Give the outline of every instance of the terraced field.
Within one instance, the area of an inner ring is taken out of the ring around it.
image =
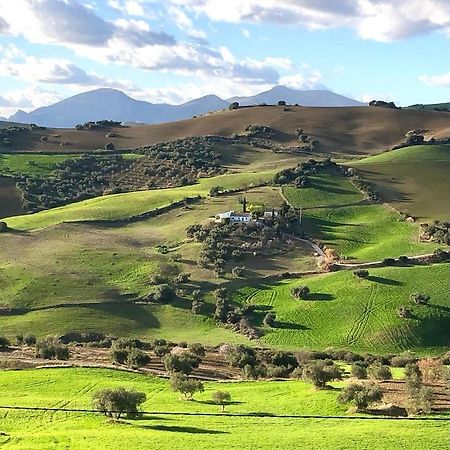
[[[401,211],[418,218],[422,221],[428,221],[432,219],[450,220],[450,184],[447,177],[450,172],[450,145],[420,146],[408,147],[365,158],[359,161],[350,164],[358,170],[362,177],[372,182],[376,189],[384,199]]]
[[[146,411],[200,413],[218,413],[218,407],[210,402],[211,394],[218,389],[230,391],[233,403],[226,408],[231,413],[266,413],[268,417],[238,417],[221,414],[217,416],[171,416],[155,414],[146,415],[138,420],[109,421],[100,415],[92,413],[17,411],[2,412],[0,445],[6,449],[68,448],[85,450],[103,448],[114,449],[156,447],[160,450],[178,448],[214,449],[232,448],[247,449],[297,449],[299,441],[308,448],[325,449],[346,449],[350,446],[365,449],[401,448],[407,441],[409,449],[443,449],[448,441],[448,431],[446,422],[431,421],[413,422],[385,420],[381,421],[324,419],[297,419],[275,417],[288,414],[346,415],[345,407],[336,405],[337,390],[315,391],[311,386],[299,381],[277,382],[205,383],[205,392],[196,396],[196,401],[188,402],[179,399],[179,395],[170,391],[167,381],[129,373],[96,369],[49,369],[12,372],[0,372],[0,387],[2,391],[2,404],[12,405],[87,409],[91,407],[90,398],[95,391],[101,388],[123,386],[146,392],[148,400],[142,407]]]
[[[356,277],[349,271],[306,277],[293,281],[283,281],[276,284],[262,284],[251,288],[247,287],[236,292],[235,299],[244,304],[256,304],[264,307],[264,311],[272,310],[277,315],[277,323],[274,328],[267,329],[261,341],[267,345],[288,348],[304,347],[321,349],[327,347],[347,348],[364,351],[373,351],[396,352],[406,349],[427,353],[438,352],[450,344],[450,287],[447,282],[450,265],[440,265],[370,269],[370,278],[363,280]],[[414,292],[420,292],[431,296],[430,306],[414,306],[408,297]],[[308,300],[295,300],[290,293],[293,287],[307,284],[311,291]],[[399,319],[396,311],[399,306],[410,306],[413,311],[413,319]]]

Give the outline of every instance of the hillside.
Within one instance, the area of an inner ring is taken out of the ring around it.
[[[321,108],[267,106],[242,108],[232,111],[226,110],[183,121],[136,127],[126,127],[114,129],[117,137],[105,137],[111,130],[107,129],[87,130],[36,130],[30,133],[22,134],[13,140],[12,146],[7,150],[63,152],[103,149],[106,143],[110,142],[114,144],[116,149],[127,149],[190,136],[201,136],[210,135],[231,136],[237,133],[242,133],[249,124],[268,125],[278,132],[273,139],[274,144],[298,146],[297,130],[302,129],[310,137],[319,141],[315,154],[319,156],[323,155],[355,157],[381,152],[405,140],[405,133],[412,129],[427,128],[429,136],[446,136],[449,130],[448,114],[444,112],[436,112],[365,107]],[[47,142],[40,141],[42,136],[48,136]]]

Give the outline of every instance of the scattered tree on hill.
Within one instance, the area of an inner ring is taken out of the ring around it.
[[[146,395],[145,393],[120,387],[113,389],[105,389],[98,391],[94,394],[92,399],[94,407],[102,412],[107,416],[119,419],[123,414],[127,414],[128,417],[135,417],[139,412],[138,407],[146,401]]]
[[[47,359],[68,360],[70,356],[70,352],[68,347],[62,343],[57,337],[50,337],[38,342],[36,345],[36,357],[39,358]]]
[[[201,314],[203,310],[204,306],[204,302],[200,300],[195,300],[195,298],[192,302],[191,307],[191,312],[194,314]]]
[[[369,274],[368,270],[364,269],[355,269],[353,272],[354,275],[359,278],[366,278],[370,275]]]
[[[323,361],[314,361],[307,363],[304,367],[302,371],[302,378],[313,383],[316,387],[321,388],[325,387],[328,382],[335,380],[340,380],[342,377],[342,369],[333,362],[329,360]]]
[[[188,348],[191,353],[199,357],[204,357],[206,352],[206,350],[204,346],[200,343],[193,343],[189,345],[188,344]]]
[[[153,295],[153,298],[156,302],[161,303],[165,303],[163,304],[169,303],[174,299],[175,295],[175,294],[172,288],[167,284],[164,284],[157,286]]]
[[[257,363],[257,357],[256,352],[253,348],[242,345],[237,345],[233,346],[230,346],[227,351],[226,358],[231,366],[234,367],[243,368],[248,365],[254,367]]]
[[[36,336],[32,334],[28,334],[24,336],[23,342],[28,346],[33,346],[36,344],[37,340]]]
[[[245,271],[245,267],[242,267],[236,266],[232,268],[232,275],[236,277],[242,277],[244,275]]]
[[[174,373],[170,379],[171,387],[174,392],[179,392],[183,394],[187,400],[191,400],[196,392],[203,392],[204,388],[203,383],[198,380],[193,379],[182,373]]]
[[[375,363],[369,366],[367,371],[369,376],[371,379],[380,380],[388,380],[392,379],[392,373],[390,367],[386,365],[384,365],[378,362]]]
[[[306,285],[304,286],[299,286],[292,289],[291,292],[293,297],[299,299],[307,299],[310,292],[310,290],[308,286]]]
[[[210,189],[209,194],[209,196],[212,197],[217,197],[223,190],[223,188],[219,186],[214,186]]]
[[[418,365],[422,374],[423,380],[430,383],[435,383],[443,379],[444,375],[445,369],[442,362],[438,359],[432,358],[423,358],[418,361]]]
[[[127,359],[127,364],[129,367],[133,367],[133,368],[146,366],[150,362],[150,358],[148,354],[147,354],[141,350],[134,348],[128,352]]]
[[[224,412],[225,408],[226,403],[231,401],[231,394],[227,391],[217,391],[212,394],[212,399],[216,404],[221,406]]]
[[[114,150],[115,147],[113,143],[107,143],[105,146],[105,150],[111,151]]]
[[[282,100],[279,100],[278,102],[278,106],[286,106],[286,101]]]
[[[190,279],[191,275],[192,274],[185,272],[183,272],[179,274],[173,279],[174,283],[188,283]]]
[[[408,318],[412,317],[412,313],[411,309],[405,306],[401,306],[397,308],[397,313],[398,317],[403,318]]]
[[[355,361],[351,366],[351,376],[360,379],[367,379],[368,374],[367,373],[367,367],[365,363],[360,361]]]
[[[193,354],[189,352],[185,352],[179,355],[173,354],[168,354],[163,357],[163,361],[165,368],[168,372],[180,372],[186,375],[188,375],[192,372],[194,368],[198,368],[199,364],[201,360],[198,356]]]
[[[238,109],[240,105],[239,104],[238,102],[233,102],[229,105],[229,109],[231,110],[235,110]]]
[[[430,297],[427,295],[420,293],[414,293],[410,295],[410,299],[416,304],[422,305],[426,305],[429,303]]]
[[[344,388],[338,397],[338,403],[353,403],[356,407],[357,411],[362,411],[366,410],[368,406],[372,403],[378,402],[383,398],[383,394],[379,386],[373,383],[365,384],[352,383],[344,387]]]

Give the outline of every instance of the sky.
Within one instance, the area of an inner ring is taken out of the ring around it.
[[[179,104],[211,93],[225,99],[233,96],[253,95],[279,85],[300,89],[327,89],[363,101],[375,99],[391,100],[402,106],[418,103],[450,102],[450,0],[68,0],[0,0],[0,116],[8,117],[19,109],[29,111],[85,91],[103,87],[119,89],[136,99],[157,103]]]

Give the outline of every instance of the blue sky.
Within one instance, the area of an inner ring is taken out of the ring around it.
[[[450,101],[450,0],[440,0],[151,0],[0,0],[0,115],[8,116],[20,108],[28,111],[83,91],[104,87],[118,88],[135,98],[155,102],[180,103],[203,95],[215,94],[225,99],[235,95],[251,95],[279,84],[298,89],[326,88],[360,100],[382,99],[392,100],[401,105]]]

